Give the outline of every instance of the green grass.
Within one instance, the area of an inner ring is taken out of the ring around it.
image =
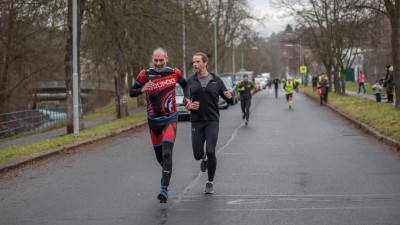
[[[115,104],[113,100],[112,102],[103,107],[100,108],[95,111],[94,113],[90,113],[86,115],[83,116],[84,121],[92,120],[115,114]],[[127,98],[128,111],[137,107],[137,99],[135,98],[129,98],[131,97]]]
[[[355,82],[346,82],[346,90],[348,90],[358,92],[358,89],[359,85],[358,87],[359,84]],[[374,90],[372,89],[372,85],[374,84],[366,83],[365,84],[365,88],[367,93],[370,94],[374,94]],[[363,91],[362,86],[360,92],[362,93]]]
[[[89,140],[95,137],[98,137],[104,135],[108,135],[116,133],[120,128],[131,126],[138,123],[146,121],[146,112],[142,112],[120,119],[116,120],[94,127],[85,129],[81,131],[77,137],[72,134],[65,135],[30,144],[20,146],[16,146],[7,148],[0,151],[0,164],[4,163],[8,161],[23,157],[28,156],[32,154],[45,151],[54,148],[81,141]]]
[[[396,109],[390,104],[378,103],[374,101],[365,98],[361,98],[349,95],[341,95],[330,92],[329,94],[328,101],[329,105],[333,107],[339,111],[365,124],[376,129],[380,133],[392,138],[396,140],[400,140],[400,120],[397,118],[400,118],[400,110]],[[316,91],[312,91],[312,87],[302,87],[302,91],[319,100],[319,96],[318,96]]]
[[[95,112],[89,113],[83,116],[83,121],[88,121],[93,120],[116,114],[115,113],[115,104],[113,101],[108,104],[102,107],[95,110]],[[18,138],[34,134],[40,133],[59,128],[66,126],[66,121],[62,121],[53,124],[47,127],[39,129],[37,129],[25,132],[21,132],[18,134],[8,137],[0,137],[1,140],[12,139]],[[128,111],[136,108],[137,106],[137,102],[136,98],[127,98],[128,110]]]

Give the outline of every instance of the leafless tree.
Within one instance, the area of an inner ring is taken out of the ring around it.
[[[391,30],[391,38],[392,58],[392,62],[394,69],[394,81],[396,85],[395,92],[396,96],[400,96],[399,84],[400,78],[400,0],[354,0],[353,6],[357,8],[365,8],[374,10],[379,12],[386,16],[390,20]],[[396,97],[395,104],[395,108],[400,108],[400,98]]]
[[[232,70],[232,56],[238,49],[238,45],[248,37],[255,36],[251,25],[252,21],[262,21],[264,17],[252,15],[251,9],[246,0],[192,0],[187,4],[190,9],[188,13],[188,21],[189,25],[187,26],[188,40],[188,52],[192,54],[199,51],[205,52],[210,58],[209,66],[212,71],[214,70],[215,58],[215,52],[214,48],[215,40],[214,25],[216,22],[217,32],[217,37],[218,69],[217,74],[221,72]]]
[[[306,28],[307,32],[298,36],[299,39],[303,37],[307,40],[313,40],[307,44],[313,46],[321,60],[324,64],[328,74],[334,73],[335,87],[335,92],[340,93],[345,93],[345,74],[347,70],[352,64],[356,56],[360,52],[359,48],[363,39],[365,39],[364,32],[362,32],[371,21],[369,12],[365,9],[350,7],[353,3],[352,0],[334,0],[330,1],[324,0],[280,0],[281,6],[288,10],[296,19],[298,26],[302,26]]]
[[[0,68],[0,112],[7,112],[10,110],[17,110],[22,108],[26,108],[32,97],[35,80],[42,78],[53,69],[57,59],[54,54],[54,50],[58,48],[57,44],[55,32],[51,27],[47,26],[48,22],[48,13],[43,6],[48,2],[44,1],[0,1],[0,53],[1,57]],[[11,101],[14,99],[23,96],[20,101]]]

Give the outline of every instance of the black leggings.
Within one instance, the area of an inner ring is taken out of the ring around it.
[[[361,89],[362,86],[364,93],[365,95],[366,91],[365,87],[364,82],[360,82],[359,85],[358,93],[360,93]]]
[[[166,189],[169,185],[172,172],[172,156],[175,138],[176,137],[177,115],[173,115],[164,119],[153,119],[149,118],[148,121],[150,132],[151,139],[156,156],[157,160],[160,164],[162,168],[162,177],[161,186]]]
[[[218,138],[219,128],[219,121],[196,121],[191,123],[192,133],[192,145],[194,157],[197,161],[198,160],[202,159],[204,155],[204,143],[206,143],[206,154],[208,159],[207,163],[208,175],[208,181],[213,181],[216,169],[217,161],[215,151]]]
[[[246,120],[249,121],[250,109],[251,103],[251,99],[245,98],[246,99],[241,99],[241,109]]]

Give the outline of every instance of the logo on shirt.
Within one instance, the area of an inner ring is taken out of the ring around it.
[[[165,86],[175,85],[174,84],[176,83],[175,79],[169,79],[165,80],[162,81],[158,82],[157,82],[155,87],[156,89],[161,88]]]

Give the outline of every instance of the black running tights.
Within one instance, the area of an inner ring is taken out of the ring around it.
[[[198,160],[202,159],[204,155],[204,143],[206,143],[207,166],[208,174],[208,181],[213,181],[216,169],[217,162],[216,155],[215,151],[218,138],[219,128],[219,121],[196,121],[191,123],[192,133],[192,145],[194,157],[197,161]]]
[[[241,109],[244,116],[245,114],[245,118],[248,122],[249,120],[250,113],[251,99],[249,98],[244,98],[246,99],[241,99]]]

